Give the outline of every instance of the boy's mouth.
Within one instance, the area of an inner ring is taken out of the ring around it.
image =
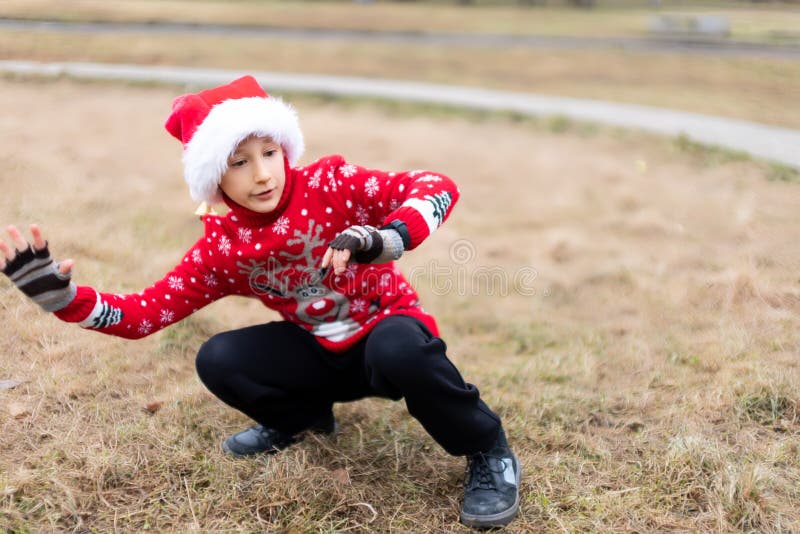
[[[275,189],[269,189],[271,190],[264,191],[260,193],[252,195],[254,196],[254,197],[259,199],[260,200],[267,200],[271,198],[273,196]]]

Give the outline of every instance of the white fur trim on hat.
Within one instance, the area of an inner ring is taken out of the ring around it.
[[[277,98],[271,96],[266,98],[252,97],[227,100],[214,106],[192,136],[183,153],[184,177],[189,186],[193,200],[219,204],[222,200],[218,187],[222,176],[227,171],[229,158],[241,141],[252,135],[267,136],[280,145],[285,152],[290,165],[294,166],[304,151],[304,141],[295,109]]]

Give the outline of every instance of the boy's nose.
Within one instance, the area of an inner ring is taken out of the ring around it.
[[[253,178],[257,182],[268,182],[271,176],[268,168],[263,162],[257,161],[253,168],[254,174]]]

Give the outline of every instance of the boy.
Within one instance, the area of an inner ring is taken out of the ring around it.
[[[519,506],[520,465],[507,443],[499,418],[483,402],[476,387],[465,382],[448,358],[433,317],[421,308],[416,293],[392,262],[417,246],[447,218],[460,193],[451,180],[440,174],[423,171],[388,173],[348,164],[341,156],[327,156],[308,166],[295,168],[305,146],[294,109],[266,93],[253,77],[245,76],[223,86],[176,98],[165,128],[184,145],[184,174],[193,198],[208,203],[225,202],[231,210],[224,216],[204,214],[205,232],[170,273],[140,293],[124,295],[105,293],[71,283],[72,260],[54,264],[40,230],[32,225],[33,244],[28,244],[15,227],[7,229],[16,251],[0,240],[0,268],[26,295],[61,319],[103,333],[133,339],[146,336],[181,319],[213,301],[231,294],[254,296],[281,314],[283,320],[218,334],[202,345],[195,362],[200,379],[218,398],[252,418],[257,424],[223,440],[223,451],[237,457],[280,451],[296,442],[303,431],[335,432],[332,404],[372,396],[406,400],[408,410],[449,454],[468,456],[468,473],[461,515],[462,523],[480,527],[503,526],[513,519]]]

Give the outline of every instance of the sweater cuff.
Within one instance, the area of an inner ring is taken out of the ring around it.
[[[87,318],[96,305],[97,299],[97,293],[93,288],[86,286],[78,286],[75,298],[65,307],[55,312],[54,315],[65,322],[80,322]]]
[[[409,206],[402,206],[389,214],[385,219],[384,224],[388,224],[392,221],[396,219],[400,220],[405,223],[407,228],[410,239],[410,245],[407,250],[411,250],[420,244],[430,235],[430,232],[428,224],[420,212]]]
[[[370,262],[374,264],[382,264],[398,260],[404,251],[404,246],[402,238],[399,232],[393,229],[380,229],[379,233],[382,244],[382,249],[379,255]]]

